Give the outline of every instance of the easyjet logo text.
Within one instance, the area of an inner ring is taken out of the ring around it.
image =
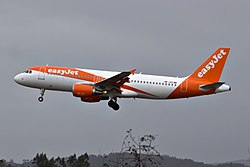
[[[55,69],[48,69],[48,73],[58,74],[63,75],[78,75],[78,71],[67,69],[69,70]]]
[[[223,56],[225,56],[227,54],[223,49],[219,51],[221,52],[219,53],[218,54],[213,56],[211,61],[203,68],[202,68],[200,72],[198,72],[198,77],[201,78],[208,72],[212,69],[216,67],[216,65],[220,60],[221,58],[222,60]]]

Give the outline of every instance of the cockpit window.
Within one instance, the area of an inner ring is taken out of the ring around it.
[[[25,73],[27,73],[31,74],[33,72],[30,70],[26,70]]]

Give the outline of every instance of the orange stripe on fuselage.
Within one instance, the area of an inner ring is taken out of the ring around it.
[[[139,93],[145,94],[151,96],[156,97],[158,97],[154,95],[146,92],[138,89],[136,88],[134,88],[130,86],[126,85],[122,85],[121,88],[133,91]]]
[[[84,72],[84,71],[73,68],[60,67],[54,66],[35,66],[37,67],[32,67],[28,69],[41,72],[49,74],[54,75],[62,76],[70,78],[82,80],[92,82],[99,82],[103,80],[105,80],[105,78],[90,73]]]
[[[181,84],[166,98],[169,99],[186,98],[191,97],[205,95],[214,94],[216,89],[208,91],[204,91],[200,90],[200,85],[210,84],[211,82],[204,80],[196,80],[188,78],[181,83],[183,84]],[[182,87],[184,83],[185,84],[187,85],[187,89],[186,91],[182,91]]]

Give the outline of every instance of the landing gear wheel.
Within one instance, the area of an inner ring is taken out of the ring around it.
[[[113,108],[115,111],[119,110],[120,106],[116,103],[113,107]]]
[[[120,107],[119,106],[115,101],[111,100],[108,102],[108,106],[112,108],[112,109],[116,111],[119,110]]]
[[[43,97],[39,97],[38,100],[40,102],[42,102],[44,100]]]
[[[41,89],[40,91],[40,95],[41,95],[38,99],[39,102],[42,102],[44,99],[43,98],[45,91],[45,89]]]
[[[115,102],[112,100],[111,100],[108,102],[108,106],[112,108],[113,108],[113,106]]]

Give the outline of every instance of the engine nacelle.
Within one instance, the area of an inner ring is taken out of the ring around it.
[[[99,96],[97,96],[102,94],[102,92],[95,89],[94,86],[87,85],[81,84],[74,84],[72,91],[74,96],[77,97],[81,97],[81,100],[84,102],[98,102],[103,99]]]
[[[94,87],[92,86],[80,84],[74,84],[73,89],[73,95],[76,97],[92,97],[93,95],[93,93]]]

